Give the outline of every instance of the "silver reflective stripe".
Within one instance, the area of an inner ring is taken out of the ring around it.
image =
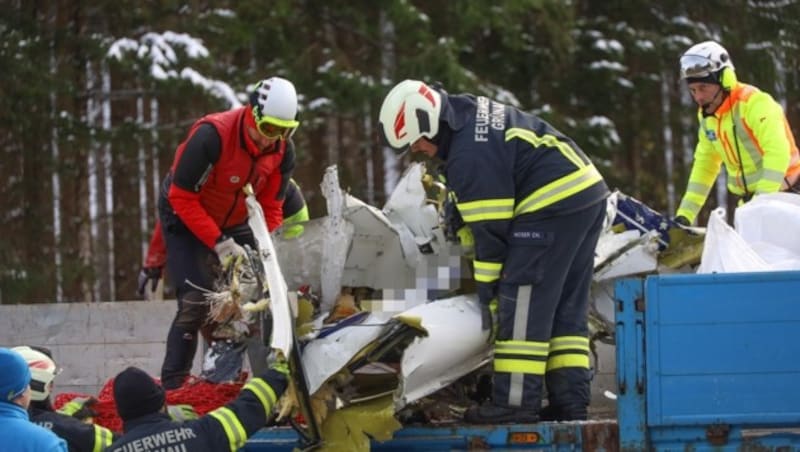
[[[701,195],[707,192],[709,188],[709,186],[701,184],[701,183],[694,182],[690,182],[687,187],[687,191],[696,192],[694,193],[701,194]]]
[[[515,309],[514,322],[512,333],[512,340],[526,341],[528,319],[532,289],[531,285],[518,286]],[[524,374],[517,372],[512,372],[510,377],[508,401],[508,405],[513,406],[521,406],[522,402],[524,381]]]
[[[755,168],[757,168],[755,172],[744,176],[747,178],[752,178],[748,181],[748,185],[755,185],[761,176],[761,169],[763,164],[761,154],[758,150],[756,144],[752,140],[746,129],[744,122],[741,117],[740,112],[741,100],[735,103],[733,111],[731,113],[735,126],[734,141],[735,139],[734,148],[739,142],[743,146]],[[755,192],[754,186],[744,187],[749,192]],[[774,182],[780,182],[784,176],[779,174],[779,178],[773,179]],[[741,150],[735,148],[738,154]],[[742,164],[740,161],[740,171]]]
[[[541,343],[525,341],[524,343],[509,342],[511,343],[502,342],[496,346],[496,349],[501,348],[503,353],[519,354],[531,356],[547,356],[549,349],[548,345],[536,345]]]

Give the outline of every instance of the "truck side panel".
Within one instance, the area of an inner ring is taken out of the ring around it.
[[[797,339],[800,321],[800,271],[701,275],[676,275],[649,277],[645,283],[645,342],[646,394],[648,442],[652,449],[661,450],[692,445],[700,450],[709,447],[766,447],[796,447],[800,442],[800,418],[800,343]]]

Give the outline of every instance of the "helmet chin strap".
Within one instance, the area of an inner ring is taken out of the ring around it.
[[[716,93],[712,99],[708,102],[704,104],[701,104],[701,107],[704,113],[709,114],[713,114],[716,109],[715,107],[714,111],[710,112],[708,111],[709,107],[715,103],[717,99],[724,91],[720,85],[717,92]]]

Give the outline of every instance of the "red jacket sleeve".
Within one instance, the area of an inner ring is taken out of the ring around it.
[[[151,239],[144,264],[144,267],[149,268],[163,268],[166,261],[166,247],[162,231],[160,220],[157,220]]]
[[[212,218],[203,207],[200,202],[200,194],[185,190],[177,186],[173,183],[170,187],[168,197],[170,204],[177,215],[193,234],[207,246],[212,250],[221,233],[221,231]]]

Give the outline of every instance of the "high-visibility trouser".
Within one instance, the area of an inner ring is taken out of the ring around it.
[[[546,377],[550,403],[557,407],[581,406],[585,409],[589,401],[589,356],[587,313],[594,254],[605,213],[605,201],[567,215],[527,221],[525,216],[515,219],[499,288],[498,321],[498,335],[495,343],[493,400],[496,404],[535,410],[541,407],[543,383]]]

